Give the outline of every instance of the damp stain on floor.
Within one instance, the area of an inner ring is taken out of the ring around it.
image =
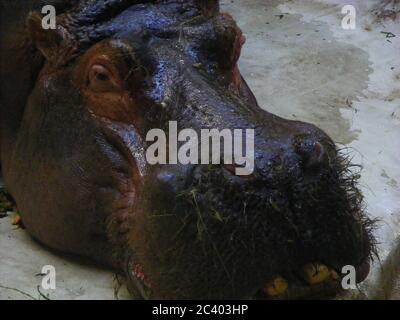
[[[368,53],[350,44],[337,41],[326,23],[318,22],[303,22],[299,14],[284,14],[279,7],[282,2],[275,1],[272,5],[260,5],[259,1],[248,1],[226,1],[227,5],[221,7],[228,9],[235,17],[239,25],[243,29],[248,40],[244,48],[241,63],[241,69],[250,86],[254,90],[259,102],[260,106],[271,112],[287,118],[311,122],[322,128],[337,142],[347,144],[356,139],[360,131],[351,129],[351,120],[343,117],[340,110],[349,108],[356,112],[352,107],[351,103],[359,97],[368,86],[369,75],[372,71]],[[330,11],[337,6],[324,6]]]

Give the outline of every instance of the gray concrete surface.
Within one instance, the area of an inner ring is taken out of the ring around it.
[[[264,0],[222,0],[222,9],[234,15],[247,38],[240,65],[243,74],[253,89],[262,107],[281,116],[311,122],[322,128],[354,156],[354,162],[362,164],[361,181],[367,209],[370,215],[381,220],[377,233],[380,261],[376,261],[371,274],[359,290],[350,292],[342,298],[363,298],[400,299],[400,284],[398,275],[400,270],[400,170],[399,166],[400,152],[400,20],[382,19],[374,15],[374,11],[383,1],[361,0],[294,0],[290,1]],[[127,299],[128,295],[123,285],[120,289],[113,273],[51,253],[32,240],[25,231],[11,226],[12,217],[0,219],[0,299],[91,299]],[[57,290],[39,293],[37,286],[41,280],[40,273],[42,265],[55,265],[57,272]],[[352,3],[357,9],[357,26],[355,30],[342,30],[341,25],[341,6]],[[387,38],[383,32],[391,32],[397,37]]]

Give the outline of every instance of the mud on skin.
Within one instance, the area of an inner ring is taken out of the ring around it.
[[[261,109],[238,69],[237,62],[245,39],[231,16],[219,12],[218,1],[136,1],[130,0],[90,1],[53,1],[58,13],[56,32],[41,29],[40,1],[13,1],[13,6],[3,0],[1,4],[0,55],[1,168],[6,186],[17,204],[28,232],[36,239],[50,248],[87,257],[126,273],[133,296],[137,298],[203,299],[208,298],[315,298],[334,296],[339,290],[339,272],[344,265],[355,265],[360,282],[367,276],[374,243],[372,235],[373,224],[363,211],[362,198],[352,166],[323,131],[310,124],[282,119]],[[153,128],[167,129],[168,121],[177,121],[180,129],[255,129],[255,172],[247,178],[234,176],[232,166],[194,166],[172,165],[149,166],[144,159],[146,133]]]

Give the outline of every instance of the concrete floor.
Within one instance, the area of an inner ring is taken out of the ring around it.
[[[240,65],[242,72],[259,100],[260,105],[270,111],[284,117],[312,122],[322,128],[336,141],[348,149],[354,157],[354,162],[362,164],[361,181],[367,208],[370,215],[381,220],[376,234],[380,243],[379,248],[380,261],[374,264],[372,273],[358,291],[349,292],[347,298],[366,298],[400,299],[400,280],[398,276],[400,267],[400,170],[398,165],[400,157],[400,20],[382,19],[373,14],[376,6],[384,1],[360,0],[296,0],[290,1],[266,0],[222,0],[222,9],[234,15],[247,38]],[[44,299],[36,287],[41,281],[39,274],[43,265],[55,265],[57,272],[57,290],[42,293],[52,299],[127,299],[128,295],[122,283],[121,290],[113,273],[55,255],[31,240],[25,231],[11,226],[12,217],[0,219],[0,299]],[[357,9],[357,26],[355,30],[342,30],[341,25],[341,6],[352,3]],[[387,38],[383,32],[391,32],[397,37]]]

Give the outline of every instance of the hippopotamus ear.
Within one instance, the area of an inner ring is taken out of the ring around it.
[[[65,63],[72,54],[74,48],[72,38],[66,29],[59,25],[58,25],[56,29],[44,29],[42,26],[42,16],[37,12],[31,12],[28,16],[26,23],[26,26],[31,39],[36,47],[51,64],[58,65]]]

